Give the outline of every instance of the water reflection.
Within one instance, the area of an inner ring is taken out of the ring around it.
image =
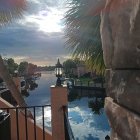
[[[84,136],[84,139],[87,140],[99,140],[99,138],[94,137],[90,134],[87,135],[89,136]]]
[[[95,114],[99,114],[99,116],[102,112],[103,113],[102,107],[103,109],[104,105],[104,98],[100,98],[94,97],[93,100],[88,101],[88,107],[91,108],[94,113]]]
[[[38,84],[38,87],[33,90],[29,91],[30,96],[27,98],[25,98],[26,101],[28,105],[34,106],[35,105],[43,105],[50,104],[50,86],[54,84],[56,81],[56,76],[55,78],[54,72],[42,72],[41,75],[40,79],[38,79],[36,80],[36,84]]]
[[[103,106],[105,94],[100,92],[87,91],[79,90],[74,90],[69,93],[68,97],[69,101],[69,110],[68,108],[69,116],[70,124],[71,124],[74,135],[76,140],[104,140],[106,135],[109,134],[110,129],[108,124],[106,115],[104,111]],[[43,72],[40,79],[35,81],[38,85],[38,87],[34,90],[30,90],[29,93],[31,95],[26,98],[25,99],[28,105],[41,105],[50,104],[50,85],[55,84],[56,78],[53,72]],[[45,111],[45,116],[46,122],[45,120],[45,125],[50,128],[51,126],[51,112],[50,108],[46,108]],[[41,111],[39,108],[36,115],[39,124],[42,124],[41,115]]]
[[[73,131],[76,140],[104,140],[105,136],[108,134],[109,134],[110,129],[108,124],[106,115],[104,111],[104,103],[105,93],[97,91],[79,90],[73,90],[69,93],[68,97],[69,101],[69,117],[70,121]]]
[[[50,86],[54,84],[56,80],[56,78],[54,74],[54,72],[42,72],[41,75],[40,79],[37,79],[35,82],[38,86],[33,89],[35,90],[29,90],[29,95],[26,99],[25,97],[26,103],[30,106],[40,106],[50,104]],[[49,107],[45,107],[44,113],[45,119],[44,117],[45,121],[45,127],[50,130],[51,130],[51,108]],[[42,123],[42,108],[36,108],[36,115],[37,123],[41,125],[42,125],[43,121]],[[32,111],[33,113],[33,110]]]
[[[25,88],[23,89],[21,89],[21,94],[26,97],[28,97],[30,95],[29,92],[30,91],[31,91],[35,90],[38,86],[38,84],[37,84],[35,79],[29,78],[27,80],[26,78],[25,85],[24,84]],[[22,82],[21,85],[22,87]]]
[[[22,93],[21,94],[26,97],[28,97],[30,95],[28,90],[24,90],[20,92]]]
[[[45,107],[44,110],[44,121],[45,125],[44,123],[45,128],[49,129],[51,132],[51,108],[49,107]],[[36,120],[38,125],[39,123],[42,127],[43,123],[42,116],[41,117],[42,112],[42,108],[36,108]]]
[[[93,113],[97,114],[101,114],[102,112],[102,108],[104,108],[104,101],[106,96],[105,92],[100,91],[84,90],[74,89],[70,91],[68,97],[68,101],[71,102],[76,101],[74,100],[79,100],[85,97],[89,98],[91,100],[88,100],[88,107],[92,109]]]

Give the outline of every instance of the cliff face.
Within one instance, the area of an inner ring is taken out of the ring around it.
[[[140,140],[140,136],[138,130],[140,130],[140,0],[106,0],[105,8],[102,10],[101,19],[101,32],[102,42],[104,54],[104,58],[107,69],[106,71],[107,93],[109,97],[106,100],[105,109],[109,119],[111,127],[112,127],[111,140],[117,140],[115,139],[122,140]]]

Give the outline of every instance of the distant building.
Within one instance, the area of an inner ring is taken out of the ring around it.
[[[77,67],[77,72],[78,78],[84,75],[85,74],[90,72],[87,68],[85,64],[78,64]]]
[[[76,76],[77,74],[78,76],[77,68],[72,68],[71,71],[72,74]]]

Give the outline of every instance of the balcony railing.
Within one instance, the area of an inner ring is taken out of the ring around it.
[[[64,114],[64,121],[65,135],[65,140],[75,140],[72,129],[71,128],[70,123],[68,118],[67,107],[64,106],[63,108]]]
[[[34,140],[48,140],[45,137],[45,130],[47,126],[46,127],[45,122],[48,121],[44,119],[46,119],[45,112],[45,108],[50,107],[52,106],[50,105],[44,105],[42,106],[35,106],[19,107],[4,108],[0,108],[2,110],[3,110],[8,113],[12,114],[11,111],[14,111],[15,113],[14,118],[15,116],[14,122],[11,122],[11,124],[14,123],[14,128],[15,128],[17,129],[13,131],[16,131],[16,140],[20,140],[21,138],[20,134],[21,135],[24,135],[25,140],[30,140],[30,139],[29,135],[30,131],[29,129],[32,127],[28,128],[28,119],[32,118],[31,121],[32,119],[33,125],[32,129],[33,127],[32,133],[33,131],[34,136],[32,136]],[[37,138],[37,125],[38,123],[42,124],[40,126],[42,130],[42,135],[41,139]],[[21,120],[20,115],[22,115],[24,120],[23,128],[24,134],[23,134],[21,126],[21,122],[20,122]],[[39,116],[41,117],[41,121],[38,122],[37,117],[37,115],[35,115],[39,112],[40,113]],[[32,113],[32,117],[31,114],[29,112],[29,109]],[[11,121],[13,120],[12,118]],[[12,131],[11,134],[12,136]]]

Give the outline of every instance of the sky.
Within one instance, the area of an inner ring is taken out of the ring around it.
[[[61,63],[62,62],[68,58],[69,58],[69,55],[65,45],[64,32],[64,19],[63,21],[64,14],[66,10],[65,5],[66,5],[65,0],[28,0],[27,3],[26,11],[24,11],[23,16],[20,20],[16,21],[14,21],[11,23],[0,29],[0,52],[3,58],[8,58],[12,57],[18,64],[22,61],[27,61],[39,65],[37,66],[51,65],[55,65],[57,61],[57,58],[60,58]]]

